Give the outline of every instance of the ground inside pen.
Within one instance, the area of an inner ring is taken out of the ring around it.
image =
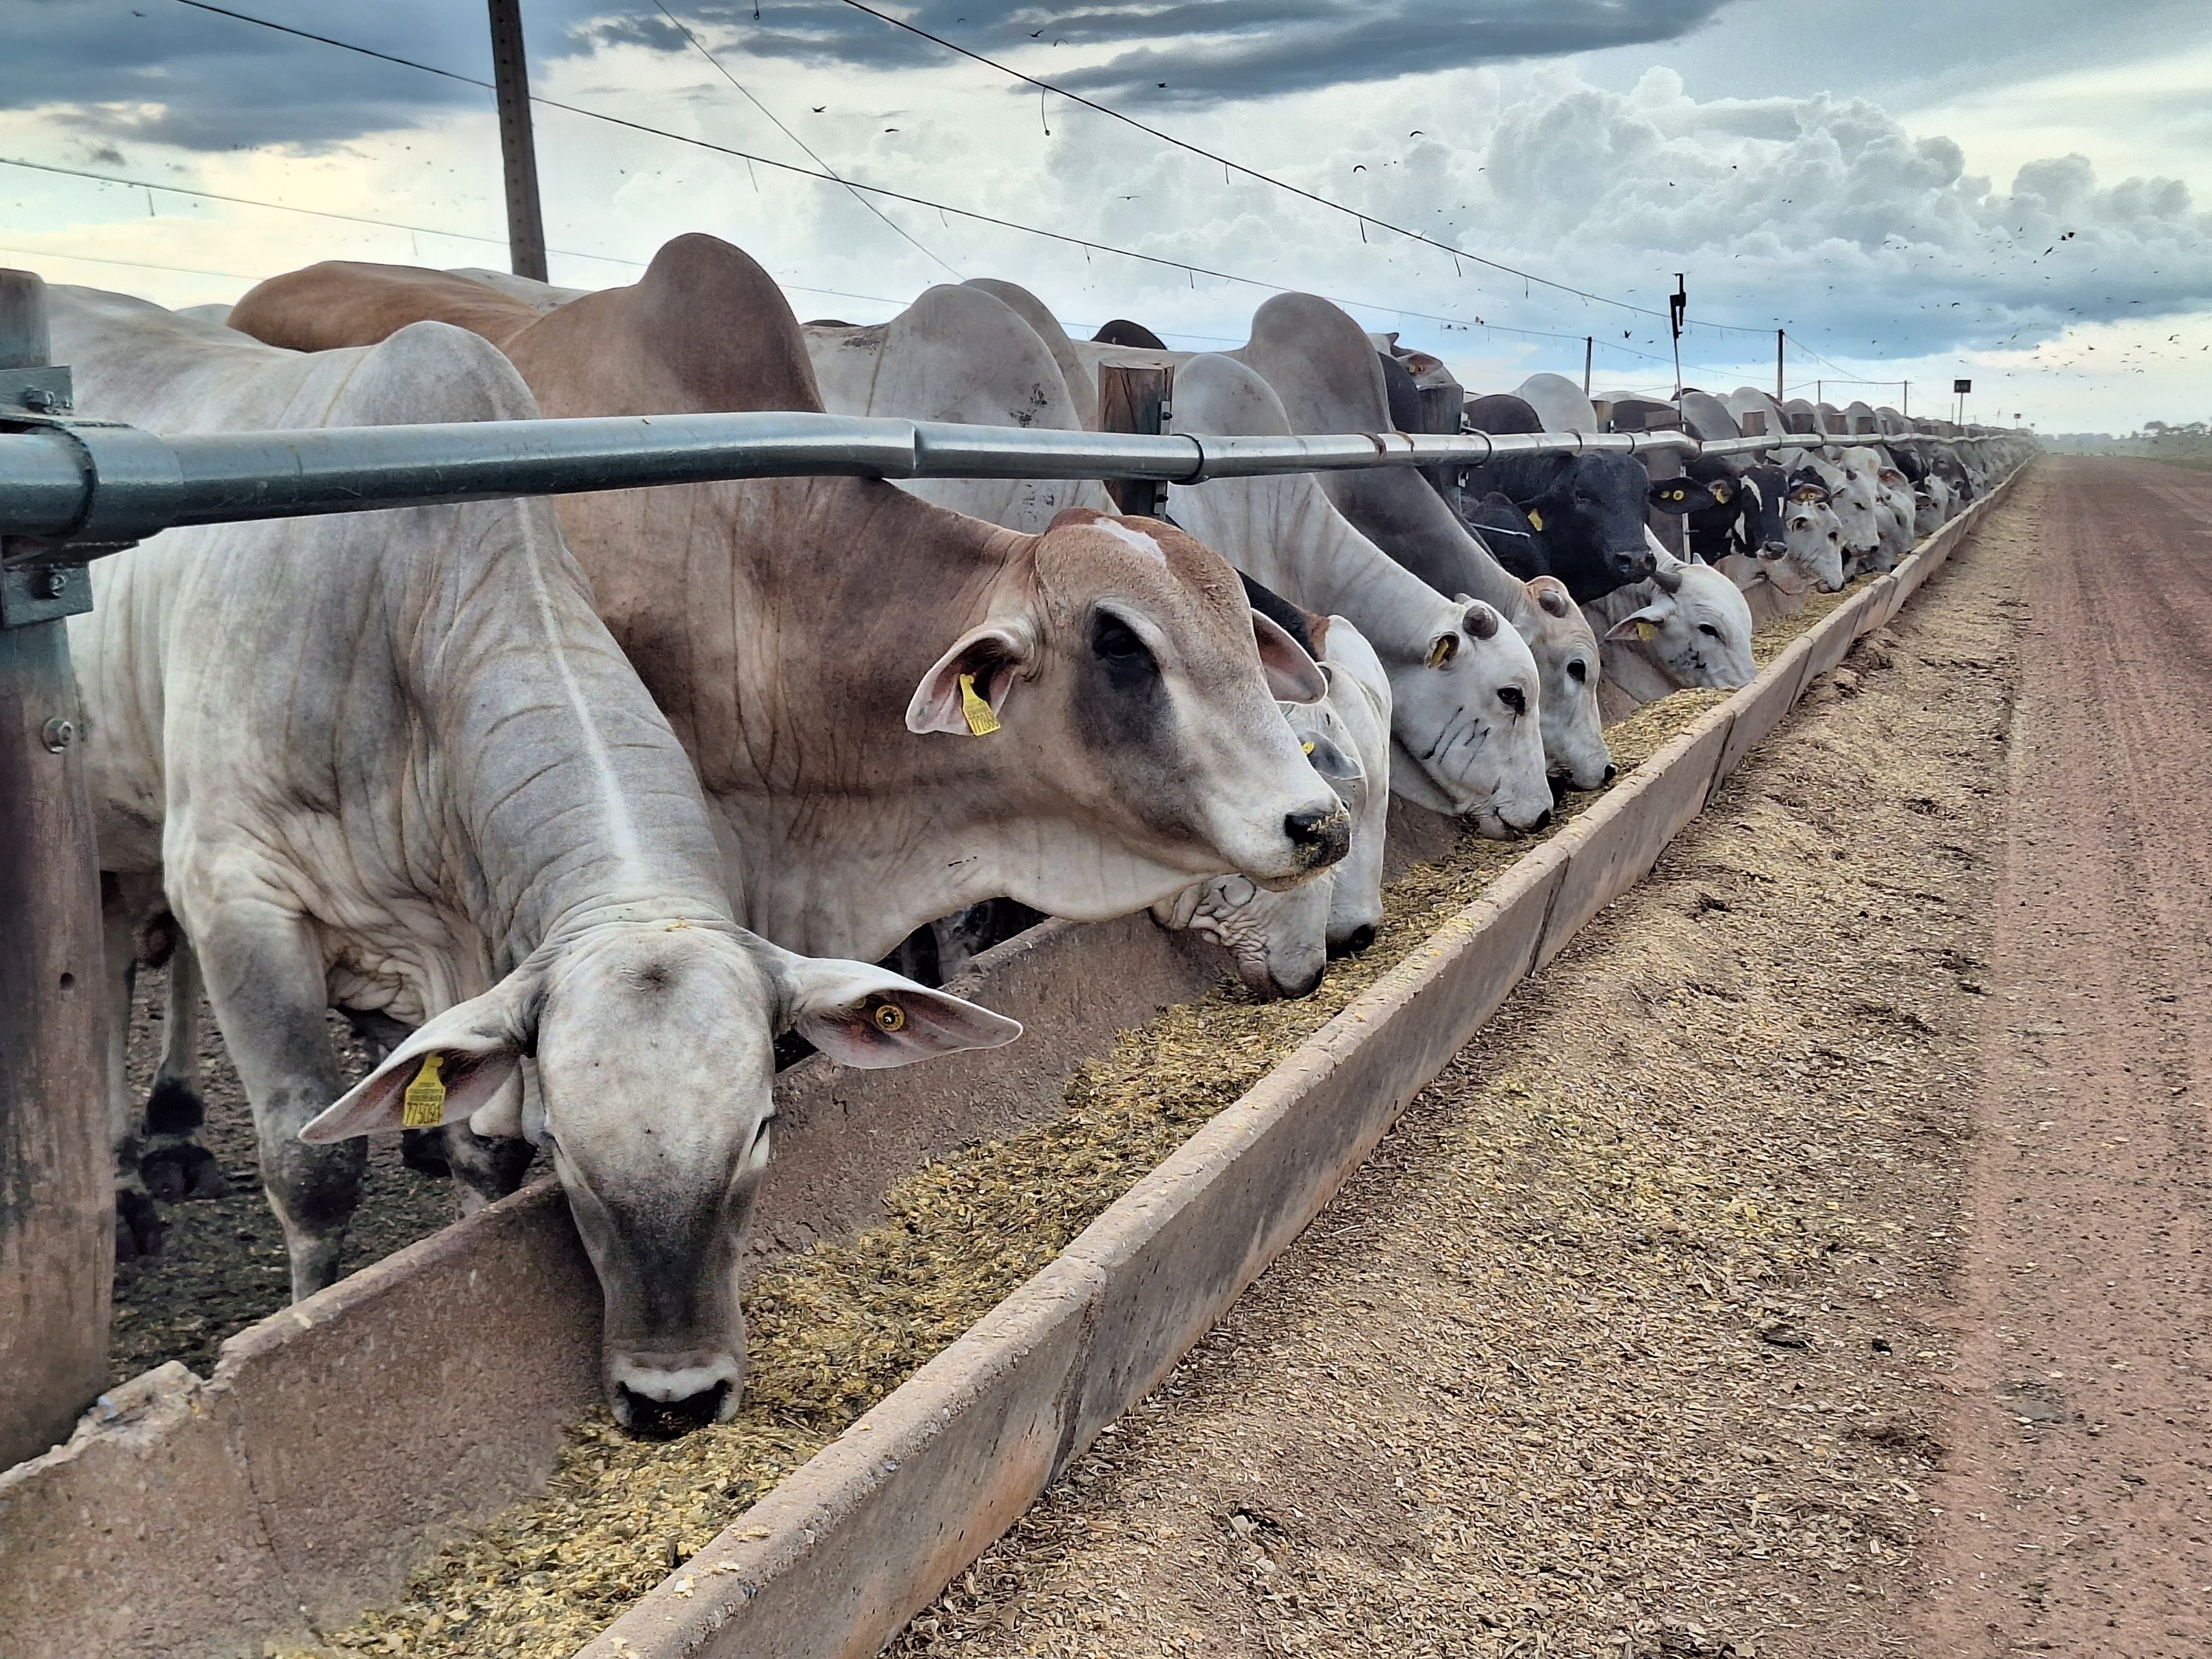
[[[1410,869],[1386,895],[1386,927],[1364,955],[1334,963],[1318,994],[1297,1002],[1255,1003],[1232,983],[1121,1036],[1109,1055],[1085,1064],[1066,1087],[1063,1113],[1025,1134],[980,1145],[918,1171],[886,1194],[888,1224],[817,1247],[761,1277],[747,1295],[748,1373],[739,1419],[668,1443],[634,1439],[600,1413],[574,1429],[545,1495],[448,1544],[410,1580],[404,1601],[287,1655],[369,1650],[430,1656],[497,1654],[564,1659],[1043,1266],[1122,1193],[1425,939],[1530,847],[1464,836],[1446,859]],[[1617,763],[1632,771],[1728,694],[1680,692],[1608,730]],[[1757,655],[1766,661],[1849,593],[1761,630]],[[1599,798],[1571,797],[1561,822]]]
[[[1963,1133],[1970,1122],[2020,586],[2034,538],[1972,547],[1800,705],[1638,886],[1589,925],[1420,1096],[1370,1161],[1152,1397],[1126,1415],[893,1646],[898,1656],[1365,1655],[1390,1659],[1820,1659],[1904,1652],[1904,1601],[1923,1531],[1952,1346],[1923,1315],[1954,1262]],[[2001,515],[2033,514],[2035,480]]]

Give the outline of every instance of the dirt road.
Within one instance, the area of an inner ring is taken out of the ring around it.
[[[2207,1103],[2212,1101],[2212,847],[2201,801],[2212,732],[2212,480],[2148,464],[2045,460],[1966,552],[1778,732],[1700,823],[1422,1097],[1374,1161],[1179,1370],[908,1632],[901,1654],[1113,1656],[1317,1654],[1443,1659],[1868,1659],[1870,1655],[2195,1659],[2212,1651]]]
[[[1960,1344],[1948,1473],[1929,1495],[1947,1510],[1913,1622],[1919,1652],[1969,1659],[2043,1651],[2109,1659],[2191,1659],[2212,1652],[2212,1175],[2206,1132],[2212,1097],[2212,477],[2142,461],[2051,459],[2040,463],[2042,550],[2028,582],[1984,1036],[1984,1068],[1966,1200],[1969,1240],[1954,1318]]]

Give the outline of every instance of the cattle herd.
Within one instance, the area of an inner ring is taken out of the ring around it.
[[[1747,683],[1753,626],[1897,558],[1986,487],[1995,456],[1915,437],[1883,410],[1876,434],[1671,469],[1610,453],[1216,481],[1168,489],[1163,518],[1125,516],[1095,482],[764,479],[172,530],[98,565],[96,609],[71,621],[100,853],[118,1060],[137,964],[170,963],[169,1048],[144,1107],[116,1091],[119,1249],[154,1249],[163,1200],[220,1188],[198,1128],[193,1021],[202,986],[249,1097],[296,1297],[332,1282],[372,1133],[404,1131],[410,1164],[452,1174],[468,1207],[516,1189],[538,1149],[549,1152],[605,1291],[605,1388],[619,1421],[671,1429],[732,1414],[743,1372],[738,1255],[772,1136],[777,1042],[792,1033],[850,1065],[883,1066],[1014,1039],[1018,1024],[939,988],[1011,913],[1101,919],[1138,911],[1218,937],[1255,993],[1300,996],[1377,929],[1390,794],[1505,838],[1543,827],[1560,794],[1610,781],[1606,720],[1676,689]],[[1175,353],[1132,323],[1073,340],[1027,290],[994,280],[933,288],[887,325],[799,324],[757,264],[712,236],[672,240],[634,287],[584,294],[495,273],[327,263],[264,282],[234,307],[176,312],[93,289],[52,289],[52,343],[85,410],[165,434],[687,411],[792,410],[1075,430],[1097,427],[1108,370],[1171,368],[1170,428],[1200,434],[1605,430],[1600,406],[1557,375],[1470,400],[1442,368],[1310,295],[1271,298],[1233,352]],[[1675,417],[1702,437],[1785,433],[1802,410],[1747,391],[1603,411],[1617,425]],[[335,1007],[381,1059],[348,1089],[327,1032]]]

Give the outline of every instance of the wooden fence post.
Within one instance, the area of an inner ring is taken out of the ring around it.
[[[70,1434],[75,1419],[105,1385],[114,1246],[113,1169],[107,1123],[102,949],[96,852],[77,735],[83,730],[62,620],[6,623],[46,599],[57,579],[36,569],[5,572],[7,611],[0,611],[0,1468],[40,1453]],[[31,273],[0,270],[0,371],[46,365],[48,353],[43,283]],[[64,580],[82,584],[81,568]]]
[[[1165,367],[1105,364],[1099,368],[1100,430],[1155,435],[1164,431],[1170,417],[1172,371]],[[1167,485],[1157,480],[1106,480],[1107,489],[1121,514],[1157,518],[1164,516]]]

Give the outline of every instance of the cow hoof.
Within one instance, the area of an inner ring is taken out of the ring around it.
[[[445,1151],[444,1130],[440,1128],[404,1130],[402,1139],[402,1162],[405,1168],[427,1177],[440,1179],[449,1178],[453,1171]]]
[[[158,1078],[149,1095],[145,1113],[145,1133],[156,1136],[185,1134],[201,1127],[206,1118],[204,1101],[190,1084],[173,1078]]]
[[[117,1193],[116,1226],[116,1255],[118,1262],[132,1262],[159,1255],[167,1227],[154,1201],[144,1193],[125,1189]]]
[[[148,1192],[155,1200],[167,1203],[228,1197],[229,1189],[215,1155],[204,1147],[186,1142],[160,1147],[140,1159],[140,1173]]]

